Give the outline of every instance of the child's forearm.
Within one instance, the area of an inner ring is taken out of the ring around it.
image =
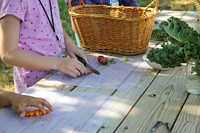
[[[66,33],[64,29],[63,28],[64,38],[65,45],[74,44],[75,43],[70,36]]]
[[[32,54],[19,50],[14,50],[10,52],[2,59],[6,64],[8,64],[12,65],[26,68],[30,69],[39,70],[57,70],[58,67],[57,66],[59,59],[58,57],[51,57],[38,55]]]
[[[50,57],[39,55],[37,55],[22,51],[18,49],[19,36],[20,30],[20,20],[15,17],[10,15],[9,17],[9,15],[4,17],[0,20],[0,56],[3,61],[4,62],[11,65],[22,67],[30,69],[45,70],[55,70],[57,69],[57,65],[60,60],[58,57]]]

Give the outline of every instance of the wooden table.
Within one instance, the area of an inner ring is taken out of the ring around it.
[[[36,96],[44,97],[52,104],[54,111],[47,115],[39,117],[21,119],[9,109],[2,109],[0,112],[0,133],[27,133],[25,132],[34,133],[56,133],[81,132],[93,133],[97,132],[104,133],[110,133],[114,132],[119,133],[148,133],[157,121],[168,122],[171,126],[173,133],[196,133],[200,132],[200,99],[199,95],[194,95],[187,93],[186,88],[186,77],[185,79],[186,65],[165,71],[161,71],[155,70],[148,66],[142,59],[143,55],[133,56],[129,56],[129,61],[125,63],[122,59],[123,56],[115,54],[103,54],[109,58],[115,58],[118,64],[120,65],[114,64],[104,67],[97,65],[98,62],[93,60],[99,55],[104,53],[89,53],[93,66],[100,70],[101,76],[93,74],[74,79],[67,77],[60,73],[52,75],[42,80],[37,84],[29,89],[25,94]],[[191,26],[195,28],[199,32],[200,23],[196,21],[198,17],[197,12],[183,11],[163,11],[157,16],[156,21],[160,22],[172,16],[180,18],[186,21]],[[167,133],[167,128],[162,125],[157,130],[158,133]],[[149,46],[154,45],[152,41]],[[154,28],[159,27],[156,24]]]

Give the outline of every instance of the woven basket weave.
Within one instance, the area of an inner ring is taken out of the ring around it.
[[[105,52],[116,53],[126,55],[132,55],[141,54],[146,52],[151,35],[154,23],[155,17],[158,13],[158,1],[154,0],[146,7],[139,7],[117,6],[95,5],[82,5],[71,7],[69,9],[69,13],[71,17],[74,28],[80,40],[80,45],[84,50],[96,52]],[[156,7],[152,8],[153,4]],[[69,3],[70,6],[70,0]]]
[[[200,16],[200,0],[194,0],[194,3],[196,7],[196,9],[198,12],[199,17],[198,20],[199,22]]]

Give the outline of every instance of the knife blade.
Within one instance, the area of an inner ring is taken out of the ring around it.
[[[76,54],[77,59],[82,63],[83,63],[83,65],[93,72],[98,75],[100,75],[100,72],[99,72],[85,61],[84,59],[77,55]]]

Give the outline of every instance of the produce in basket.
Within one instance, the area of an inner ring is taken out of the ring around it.
[[[157,29],[153,30],[151,38],[152,40],[163,41],[168,41],[168,43],[163,43],[161,49],[155,48],[156,49],[151,49],[148,54],[147,57],[150,61],[155,62],[161,64],[164,68],[171,67],[169,68],[179,67],[182,63],[186,62],[191,59],[195,59],[200,60],[200,34],[192,28],[184,21],[174,17],[170,17],[167,21],[164,21],[159,25],[159,29]],[[197,64],[194,70],[197,71],[197,74],[200,75],[200,65]]]
[[[200,19],[200,0],[194,0],[194,3],[198,12],[199,17],[197,21],[199,21]]]

